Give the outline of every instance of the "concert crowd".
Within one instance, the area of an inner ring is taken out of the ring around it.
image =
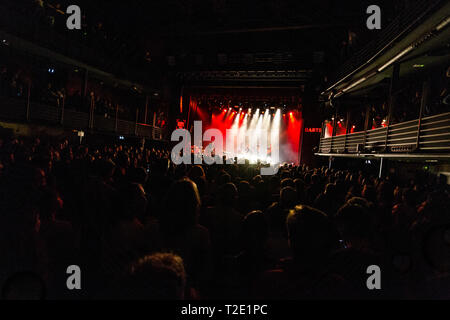
[[[132,143],[94,145],[71,143],[68,139],[22,138],[3,136],[0,140],[0,283],[3,299],[31,298],[44,299],[244,299],[449,298],[450,244],[449,188],[444,176],[437,176],[425,171],[418,171],[413,178],[405,178],[391,171],[383,179],[362,170],[337,170],[333,168],[283,165],[274,176],[260,176],[259,164],[209,165],[175,165],[170,161],[170,148],[137,145]],[[82,276],[82,290],[67,290],[67,268],[71,265],[79,265]],[[381,272],[381,290],[369,290],[367,267],[377,265]]]

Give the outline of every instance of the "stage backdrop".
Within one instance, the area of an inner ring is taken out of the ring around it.
[[[238,130],[238,134],[245,134],[245,130],[252,129],[258,126],[270,130],[279,130],[279,147],[280,161],[283,162],[298,164],[299,158],[299,147],[302,131],[303,133],[303,119],[300,111],[289,109],[284,111],[280,109],[277,116],[277,108],[273,109],[268,108],[254,109],[243,108],[240,112],[238,108],[221,107],[213,108],[204,106],[195,99],[191,98],[189,104],[190,128],[192,131],[193,121],[198,120],[202,121],[202,126],[203,132],[210,128],[220,129],[224,138],[223,144],[224,152],[230,152],[230,150],[226,150],[226,133],[227,129],[233,129]],[[248,150],[238,147],[237,153],[247,154]],[[272,151],[270,145],[268,147],[268,154]],[[210,142],[204,142],[203,147],[207,146]]]

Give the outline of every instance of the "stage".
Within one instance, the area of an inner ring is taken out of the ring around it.
[[[184,110],[187,114],[186,127],[192,137],[194,151],[200,149],[222,155],[229,159],[236,158],[241,161],[245,161],[249,163],[278,164],[288,163],[299,164],[300,157],[301,143],[304,122],[302,116],[301,106],[296,98],[285,99],[279,102],[263,101],[256,103],[244,99],[242,104],[239,99],[229,100],[224,102],[217,98],[213,100],[195,96],[187,96],[182,100],[186,101]],[[180,112],[184,111],[180,100]]]

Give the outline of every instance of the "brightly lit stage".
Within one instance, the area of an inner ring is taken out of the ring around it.
[[[203,134],[211,129],[219,130],[223,138],[222,147],[223,155],[228,159],[233,158],[251,163],[274,164],[293,163],[298,165],[303,121],[299,110],[274,107],[263,107],[259,108],[223,107],[206,110],[196,105],[194,100],[194,105],[190,105],[191,121],[190,131],[193,132],[193,121],[201,121]],[[210,148],[214,149],[218,145],[214,139],[204,139],[202,149]],[[263,143],[265,134],[267,140]],[[194,149],[198,147],[194,145]]]

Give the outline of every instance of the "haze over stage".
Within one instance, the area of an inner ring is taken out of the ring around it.
[[[228,107],[220,107],[210,110],[201,107],[196,99],[191,99],[190,107],[191,117],[190,123],[201,120],[203,133],[212,128],[218,130],[223,138],[222,145],[223,154],[230,158],[246,159],[251,163],[261,162],[266,163],[299,163],[299,147],[302,131],[303,121],[301,111],[277,107]],[[214,141],[203,141],[202,148],[214,147],[219,154],[220,144]]]

